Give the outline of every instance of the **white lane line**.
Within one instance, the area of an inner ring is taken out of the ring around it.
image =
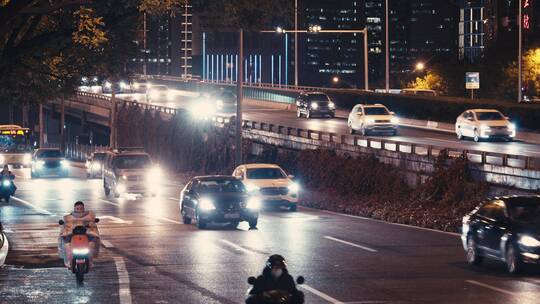
[[[130,283],[129,276],[123,257],[113,257],[115,262],[118,275],[119,287],[119,292],[120,304],[131,304],[132,302],[131,294],[130,289]]]
[[[132,221],[127,221],[117,217],[111,216],[105,215],[107,216],[100,216],[100,219],[108,219],[112,221],[113,223],[120,224],[131,224],[134,222]]]
[[[107,240],[101,240],[101,244],[106,248],[114,248],[114,245]]]
[[[336,238],[329,236],[324,236],[324,238],[338,242],[345,244],[362,249],[373,253],[377,252],[377,250],[364,246],[350,242]]]
[[[147,217],[152,219],[159,220],[176,224],[183,224],[182,222],[171,219],[165,217],[161,217],[145,215]]]
[[[18,202],[26,205],[46,215],[48,215],[53,216],[54,214],[36,205],[29,202],[16,197],[10,197],[14,200]]]
[[[500,288],[487,284],[473,280],[466,280],[467,283],[482,287],[508,295],[513,296],[527,296],[523,294],[522,293],[514,292],[504,289]]]
[[[316,289],[308,285],[304,284],[302,285],[298,285],[303,289],[304,289],[317,296],[333,304],[342,304],[344,303],[340,301]]]
[[[179,201],[179,198],[170,197],[167,199],[175,201]]]
[[[256,253],[256,252],[246,249],[227,240],[223,240],[223,238],[221,241],[231,247],[238,251],[251,254],[252,253]]]
[[[105,203],[119,207],[121,205],[119,204],[108,200],[102,199],[100,198],[99,200]]]

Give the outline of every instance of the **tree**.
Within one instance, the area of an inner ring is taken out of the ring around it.
[[[448,94],[448,85],[442,76],[437,73],[433,71],[429,71],[422,77],[418,77],[407,86],[410,88],[419,89],[434,90],[442,94]]]
[[[523,56],[523,78],[524,94],[530,96],[538,96],[540,92],[540,48],[532,49],[525,52]],[[515,99],[517,95],[517,90],[518,70],[517,61],[513,61],[503,69],[502,73],[503,77],[497,91],[502,95],[510,99]]]

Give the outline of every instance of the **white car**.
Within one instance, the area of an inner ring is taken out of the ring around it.
[[[456,119],[455,127],[455,131],[458,139],[462,139],[466,137],[472,138],[476,142],[480,141],[481,139],[504,138],[511,141],[516,135],[516,126],[510,122],[509,118],[505,116],[497,110],[491,109],[472,109],[464,112]]]
[[[290,211],[296,211],[299,198],[300,186],[292,180],[293,176],[286,174],[284,170],[277,165],[273,164],[247,164],[237,167],[234,171],[232,175],[242,180],[248,191],[254,194],[258,194],[264,206],[288,207]]]
[[[349,132],[354,135],[358,130],[364,136],[369,135],[369,133],[389,133],[393,135],[397,135],[398,121],[397,117],[395,117],[395,113],[388,110],[384,105],[380,104],[369,105],[363,104],[355,105],[349,114],[348,121]]]
[[[6,236],[3,232],[2,230],[1,223],[0,224],[0,267],[3,265],[7,256],[9,248],[9,243]]]
[[[167,86],[163,85],[153,85],[149,87],[148,88],[146,92],[146,99],[148,103],[161,103],[170,102],[174,100],[174,92],[170,90]]]

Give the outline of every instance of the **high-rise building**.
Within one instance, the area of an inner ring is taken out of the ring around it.
[[[497,13],[497,6],[495,0],[462,0],[460,4],[459,37],[459,59],[474,62],[483,55],[485,48],[496,39],[498,22]]]

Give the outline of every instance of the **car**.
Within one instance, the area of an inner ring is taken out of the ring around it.
[[[3,266],[9,250],[9,243],[6,235],[5,234],[3,230],[2,224],[0,221],[0,267],[2,267]]]
[[[147,89],[152,85],[145,79],[134,79],[131,84],[131,88],[133,92],[144,93],[146,93]]]
[[[232,175],[237,178],[243,181],[248,191],[259,196],[264,207],[286,207],[291,211],[296,211],[299,200],[300,190],[300,185],[293,180],[294,176],[286,174],[282,168],[275,164],[246,164],[237,167],[234,171]]]
[[[301,94],[296,98],[297,112],[297,118],[304,116],[308,119],[317,115],[321,117],[327,116],[332,118],[335,117],[335,105],[332,101],[328,95],[322,92],[306,92]]]
[[[117,94],[124,93],[130,93],[131,91],[131,87],[129,83],[129,81],[124,80],[112,82],[107,80],[103,82],[102,87],[102,92],[105,94],[112,94],[113,92]]]
[[[221,114],[227,114],[236,113],[237,103],[237,96],[233,93],[229,91],[221,91],[213,93],[209,96],[210,100],[215,101],[217,112]]]
[[[394,136],[397,135],[398,123],[399,121],[394,112],[389,111],[383,104],[375,104],[371,105],[365,104],[356,104],[350,112],[348,119],[348,126],[350,134],[355,134],[358,130],[364,137],[372,133],[389,133]]]
[[[198,228],[203,229],[210,223],[228,223],[235,228],[242,221],[247,221],[251,229],[256,228],[258,221],[260,204],[260,200],[256,196],[250,195],[241,181],[232,176],[217,176],[200,176],[192,178],[183,189],[180,196],[180,209],[184,224],[191,224],[194,219]]]
[[[462,139],[466,137],[471,138],[476,142],[478,142],[483,139],[503,138],[511,141],[516,135],[516,126],[510,120],[497,110],[493,109],[472,109],[464,112],[456,118],[455,131],[458,139]]]
[[[438,95],[436,91],[427,89],[414,89],[409,88],[405,89],[402,89],[399,94],[404,95],[424,96],[436,96]]]
[[[147,89],[146,94],[146,98],[147,102],[152,103],[160,103],[169,102],[173,101],[174,97],[174,95],[172,91],[165,85],[152,85]]]
[[[509,273],[518,273],[523,270],[526,264],[540,264],[540,196],[509,196],[490,199],[481,203],[469,214],[462,219],[462,232],[461,237],[463,248],[465,249],[467,262],[472,265],[479,265],[485,257],[504,262]]]
[[[104,152],[95,152],[88,158],[85,165],[86,167],[87,174],[87,178],[101,178],[102,176],[103,163],[107,154]]]
[[[116,149],[107,153],[103,166],[103,184],[105,195],[108,196],[112,193],[117,198],[124,194],[130,193],[156,196],[160,187],[162,176],[161,168],[154,164],[149,154],[145,152],[143,148],[129,147]]]
[[[61,150],[57,148],[38,148],[34,153],[32,158],[31,173],[31,178],[37,178],[47,176],[52,176],[67,177],[69,174],[69,165],[63,154]]]

